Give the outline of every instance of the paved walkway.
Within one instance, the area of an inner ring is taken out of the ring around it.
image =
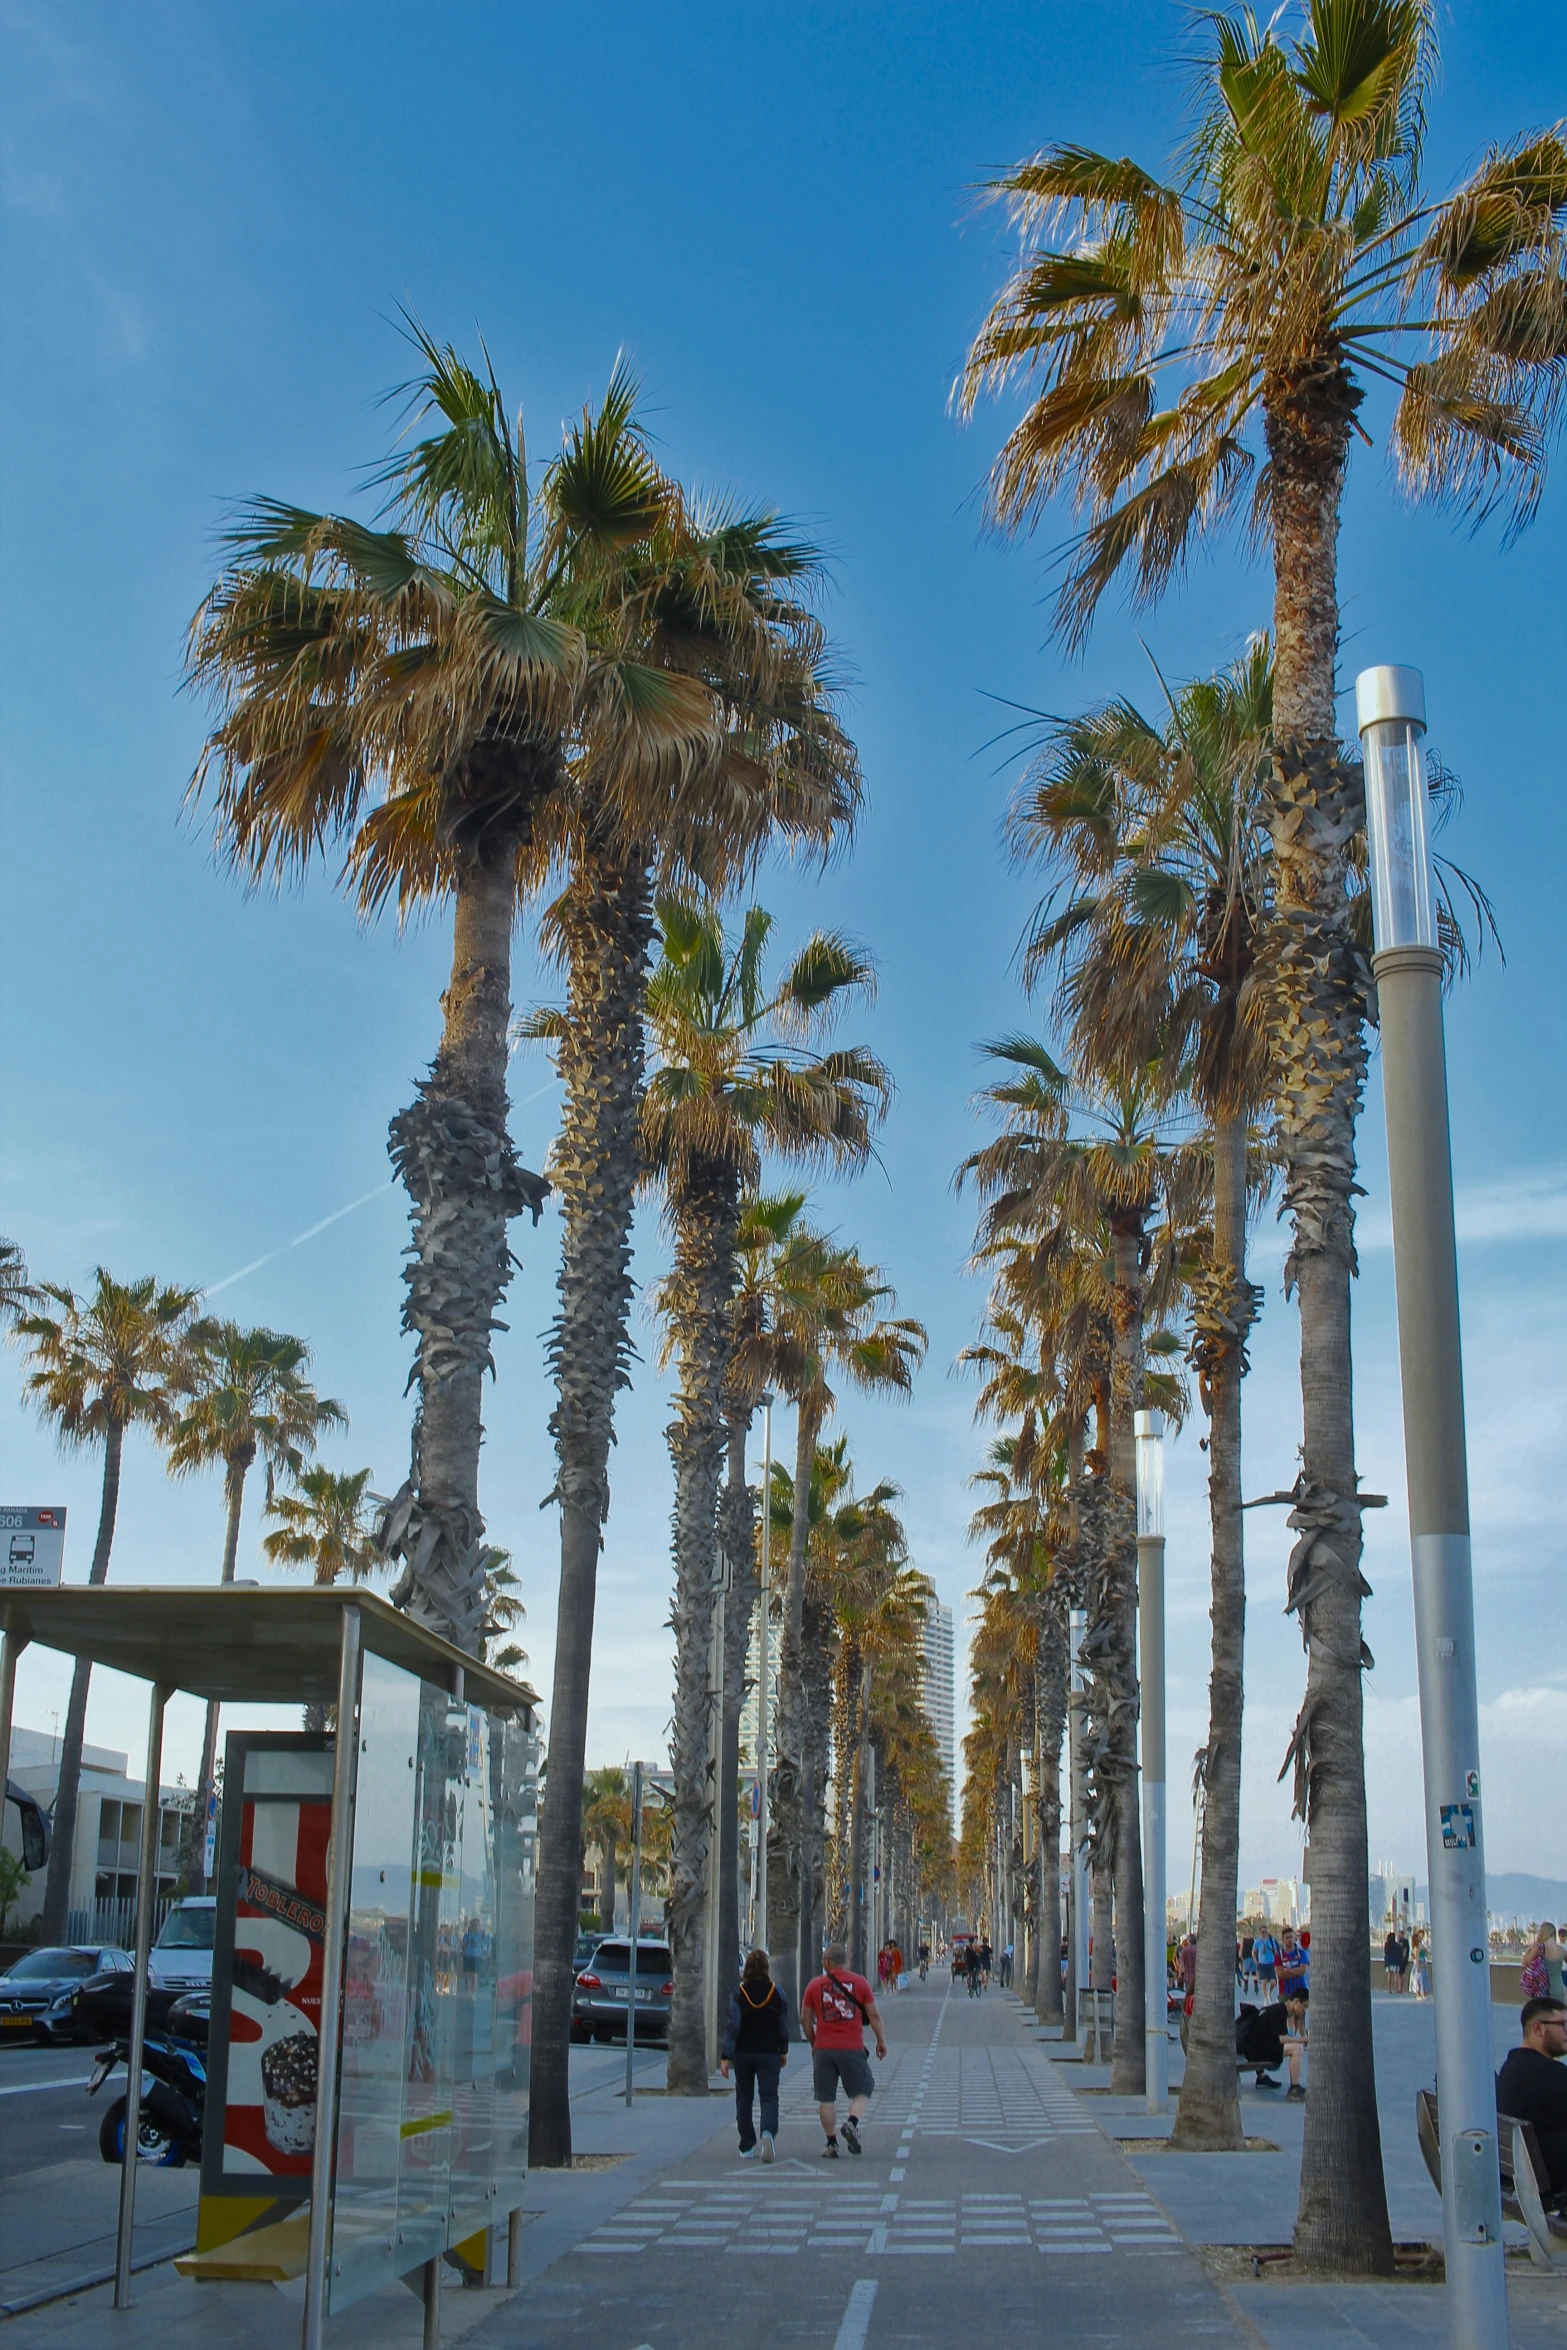
[[[999,2342],[1060,2338],[1098,2350],[1213,2345],[1215,2350],[1367,2350],[1396,2335],[1406,2350],[1445,2340],[1444,2297],[1439,2287],[1302,2285],[1271,2274],[1258,2281],[1229,2245],[1288,2240],[1299,2160],[1298,2109],[1272,2099],[1262,2128],[1280,2152],[1222,2157],[1173,2156],[1145,2141],[1162,2133],[1002,1994],[953,1997],[943,1974],[887,2003],[889,2046],[859,2157],[824,2162],[804,2050],[790,2053],[776,2164],[739,2163],[728,2092],[705,2101],[644,2095],[629,2113],[620,2099],[621,2051],[573,2052],[575,2142],[597,2167],[530,2180],[520,2293],[447,2290],[441,2340],[487,2350],[930,2350],[977,2333]],[[244,2343],[284,2350],[297,2338],[297,2293],[189,2285],[164,2269],[138,2281],[138,2309],[116,2319],[99,2293],[18,2319],[0,2330],[1,2350],[239,2350]],[[1426,2021],[1399,2010],[1378,2018],[1379,2061],[1387,2041],[1389,2181],[1411,2220],[1417,2215],[1396,2110],[1422,2074]],[[1513,2350],[1555,2350],[1567,2336],[1567,2283],[1509,2264]],[[397,2288],[329,2323],[330,2350],[399,2350],[420,2340],[419,2308]],[[662,2081],[662,2058],[649,2051],[638,2070],[649,2087]]]

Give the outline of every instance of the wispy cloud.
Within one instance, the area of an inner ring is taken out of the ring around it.
[[[1534,1169],[1498,1182],[1457,1186],[1455,1194],[1455,1221],[1460,1246],[1501,1245],[1567,1237],[1567,1164]],[[1388,1212],[1379,1205],[1361,1211],[1356,1222],[1356,1245],[1363,1252],[1391,1249],[1392,1231]],[[1266,1212],[1248,1247],[1259,1261],[1283,1258],[1289,1246],[1288,1224]]]
[[[332,1225],[393,1188],[393,1179],[389,1179],[369,1192],[333,1211],[280,1247],[265,1254],[215,1283],[207,1285],[204,1294],[207,1298],[213,1297],[312,1239]]]

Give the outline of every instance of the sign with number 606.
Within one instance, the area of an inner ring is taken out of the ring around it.
[[[61,1583],[66,1520],[65,1507],[24,1507],[0,1505],[0,1587],[54,1587]]]

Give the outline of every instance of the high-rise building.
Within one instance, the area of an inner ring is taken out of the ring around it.
[[[954,1647],[952,1611],[933,1596],[927,1601],[922,1637],[922,1700],[934,1735],[951,1794],[955,1793],[954,1701]]]

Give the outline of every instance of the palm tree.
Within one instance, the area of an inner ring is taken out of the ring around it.
[[[1212,1230],[1200,1236],[1191,1289],[1192,1355],[1209,1421],[1212,1657],[1209,1730],[1204,1752],[1204,1877],[1211,1918],[1234,1915],[1238,1861],[1245,1596],[1241,1469],[1241,1393],[1248,1333],[1262,1299],[1245,1271],[1246,1216],[1259,1162],[1251,1132],[1269,1093],[1266,1004],[1256,977],[1259,939],[1270,916],[1270,855],[1262,813],[1272,722],[1271,648],[1261,637],[1229,671],[1174,694],[1162,727],[1124,700],[1049,729],[1011,817],[1012,840],[1022,854],[1044,857],[1062,877],[1065,903],[1052,902],[1034,923],[1026,960],[1030,976],[1054,962],[1077,1051],[1133,1066],[1159,1052],[1183,1064],[1192,1097],[1206,1121],[1212,1165]],[[1183,2146],[1239,2149],[1243,2142],[1233,2052],[1233,1973],[1226,1934],[1199,1938],[1198,1982],[1175,2134]]]
[[[805,1644],[807,1538],[811,1470],[822,1428],[836,1403],[833,1375],[864,1391],[907,1395],[928,1343],[923,1324],[878,1313],[895,1301],[892,1289],[855,1251],[798,1226],[774,1260],[774,1356],[780,1385],[796,1407],[796,1458],[791,1529],[778,1672],[776,1735],[769,1828],[769,1919],[775,1978],[796,2016],[802,1972],[814,1946],[810,1836],[819,1797],[817,1762],[821,1749],[810,1742]]]
[[[336,844],[364,915],[450,900],[454,910],[453,960],[439,1052],[413,1104],[392,1122],[391,1153],[414,1208],[403,1323],[417,1341],[411,1476],[382,1516],[381,1545],[404,1566],[393,1598],[460,1645],[476,1650],[483,1611],[483,1523],[478,1504],[481,1386],[511,1265],[506,1226],[527,1208],[537,1220],[548,1186],[520,1165],[506,1130],[510,950],[520,871],[555,838],[569,757],[590,752],[608,765],[655,751],[675,762],[710,750],[714,721],[705,695],[634,659],[626,569],[679,524],[679,498],[651,460],[634,422],[635,385],[624,369],[537,482],[488,362],[481,373],[410,324],[422,369],[408,390],[410,416],[436,428],[381,468],[390,528],[258,499],[232,525],[230,561],[193,623],[188,673],[217,711],[191,794],[213,790],[220,852],[249,879],[281,881]]]
[[[527,1614],[520,1592],[520,1579],[511,1564],[511,1553],[503,1548],[488,1545],[484,1554],[486,1607],[483,1628],[486,1658],[496,1669],[510,1673],[528,1662],[527,1652],[509,1636]]]
[[[551,1727],[551,1773],[566,1796],[540,1823],[529,2158],[544,2168],[570,2162],[568,2031],[578,1863],[569,1831],[585,1748],[597,1563],[608,1506],[615,1395],[628,1378],[632,1207],[641,1168],[639,1123],[644,1054],[643,1003],[659,878],[720,889],[739,879],[775,831],[823,855],[852,820],[859,792],[856,756],[834,718],[823,634],[807,603],[822,581],[822,559],[766,513],[717,513],[640,572],[636,647],[645,668],[684,696],[701,686],[718,728],[709,765],[693,772],[667,760],[580,763],[565,844],[570,878],[551,920],[567,970],[567,1008],[554,1033],[565,1098],[549,1167],[563,1206],[559,1306],[550,1344],[558,1394],[553,1418],[562,1545]]]
[[[266,1514],[278,1524],[263,1536],[262,1552],[270,1564],[292,1568],[309,1567],[316,1587],[327,1589],[345,1577],[356,1585],[374,1575],[384,1562],[374,1543],[369,1491],[370,1469],[338,1473],[317,1462],[295,1471],[293,1491],[275,1492],[267,1501]]]
[[[737,1235],[735,1291],[731,1306],[731,1341],[724,1399],[727,1465],[719,1512],[720,1549],[730,1578],[725,1615],[722,1746],[720,1772],[718,1858],[720,1893],[718,1941],[720,1983],[735,1981],[740,1970],[739,1831],[740,1733],[752,1615],[761,1587],[762,1546],[773,1541],[766,1495],[760,1512],[748,1481],[746,1451],[755,1410],[773,1383],[771,1276],[772,1261],[803,1213],[804,1192],[757,1196],[743,1203]],[[772,1611],[771,1554],[768,1550],[769,1617]]]
[[[294,1490],[281,1492],[272,1491],[273,1463],[269,1460],[267,1516],[278,1521],[274,1530],[263,1535],[262,1551],[271,1565],[310,1568],[317,1588],[329,1588],[345,1576],[356,1585],[376,1573],[385,1562],[373,1541],[373,1521],[367,1516],[367,1493],[371,1471],[334,1472],[319,1463],[293,1468]],[[325,1731],[335,1710],[324,1701],[311,1701],[304,1707],[303,1728],[314,1733]],[[209,1726],[215,1731],[216,1708],[209,1706]],[[204,1801],[194,1816],[204,1821]],[[234,1511],[234,1529],[237,1534],[238,1512]]]
[[[236,1322],[204,1317],[188,1334],[187,1400],[167,1437],[170,1472],[180,1477],[221,1461],[224,1468],[226,1512],[220,1583],[233,1582],[246,1478],[259,1454],[265,1464],[269,1503],[278,1471],[298,1477],[323,1428],[346,1425],[347,1415],[334,1399],[319,1397],[304,1375],[312,1359],[305,1341],[264,1328],[242,1329]],[[189,1818],[182,1872],[187,1890],[197,1890],[208,1808],[214,1786],[219,1705],[208,1700],[197,1799]]]
[[[1106,1482],[1103,1493],[1103,1535],[1091,1588],[1083,1653],[1104,1685],[1106,1738],[1096,1775],[1107,1799],[1101,1854],[1115,1877],[1117,1986],[1123,2013],[1139,2014],[1142,2006],[1143,1882],[1137,1756],[1135,1413],[1144,1406],[1149,1312],[1167,1309],[1179,1278],[1179,1259],[1167,1240],[1156,1261],[1150,1227],[1161,1203],[1167,1232],[1187,1222],[1187,1196],[1200,1172],[1189,1150],[1174,1145],[1165,1130],[1165,1099],[1171,1079],[1158,1061],[1126,1072],[1109,1063],[1076,1089],[1043,1046],[1026,1037],[1011,1037],[986,1049],[1016,1075],[987,1090],[990,1104],[1016,1116],[1001,1137],[971,1157],[963,1169],[990,1204],[981,1230],[984,1245],[1026,1228],[1051,1234],[1054,1249],[1071,1233],[1094,1241],[1076,1269],[1089,1271],[1095,1254],[1110,1275],[1100,1312],[1108,1341],[1108,1378],[1103,1387]],[[1134,2033],[1120,2032],[1115,2037],[1113,2079],[1119,2094],[1142,2090],[1145,2049]]]
[[[1298,34],[1219,14],[1207,16],[1199,108],[1178,185],[1076,145],[1047,148],[994,184],[1022,226],[1028,248],[968,354],[961,404],[1026,373],[1040,388],[991,471],[990,516],[1004,530],[1031,525],[1059,489],[1071,489],[1089,520],[1069,554],[1056,618],[1068,641],[1080,640],[1106,587],[1129,562],[1137,601],[1156,601],[1201,535],[1239,518],[1260,442],[1266,458],[1249,510],[1273,544],[1274,745],[1265,799],[1275,854],[1275,915],[1266,950],[1274,1019],[1277,1140],[1294,1240],[1285,1280],[1300,1293],[1303,1444],[1289,1600],[1308,1644],[1307,1691],[1290,1750],[1313,1863],[1313,2007],[1322,2041],[1307,2124],[1295,2252],[1310,2263],[1381,2274],[1392,2268],[1372,2063],[1361,1671],[1361,1502],[1354,1460],[1349,1292],[1353,1271],[1354,1132],[1364,1073],[1365,968],[1347,919],[1346,853],[1362,817],[1358,775],[1341,759],[1334,717],[1338,523],[1348,457],[1368,377],[1397,387],[1391,452],[1406,488],[1478,515],[1508,500],[1521,523],[1537,500],[1567,357],[1567,142],[1553,130],[1493,150],[1456,192],[1434,201],[1421,186],[1426,104],[1438,57],[1429,0],[1311,0]]]
[[[583,1841],[598,1848],[601,1858],[599,1925],[607,1933],[615,1932],[617,1865],[619,1850],[630,1847],[633,1829],[628,1781],[624,1770],[616,1766],[606,1766],[588,1773],[584,1783],[581,1819]]]
[[[680,1376],[670,1442],[675,1473],[676,1683],[671,1755],[675,1783],[674,1888],[670,1916],[675,1988],[669,2031],[669,2088],[705,2095],[708,2073],[703,2042],[703,1932],[709,1841],[720,1786],[708,1787],[712,1622],[719,1563],[718,1519],[742,1196],[757,1184],[764,1148],[799,1164],[862,1165],[891,1086],[881,1063],[860,1049],[811,1050],[851,994],[868,997],[874,983],[869,962],[840,938],[818,933],[805,944],[774,987],[764,978],[771,917],[753,906],[732,946],[716,909],[668,896],[658,906],[662,954],[647,991],[647,1016],[657,1062],[642,1104],[643,1152],[650,1179],[662,1189],[675,1259],[658,1295]]]
[[[0,1235],[0,1327],[9,1322],[14,1323],[38,1301],[40,1292],[30,1280],[26,1260],[21,1245]]]
[[[88,1582],[96,1588],[106,1580],[115,1530],[124,1440],[127,1430],[138,1425],[163,1438],[172,1426],[187,1370],[186,1352],[200,1292],[157,1283],[151,1276],[121,1284],[99,1265],[90,1291],[80,1299],[68,1286],[39,1284],[37,1309],[20,1317],[15,1330],[29,1353],[25,1388],[65,1450],[103,1444],[104,1462],[99,1522]],[[41,1928],[45,1941],[65,1939],[91,1665],[79,1658],[73,1673],[62,1742]]]

